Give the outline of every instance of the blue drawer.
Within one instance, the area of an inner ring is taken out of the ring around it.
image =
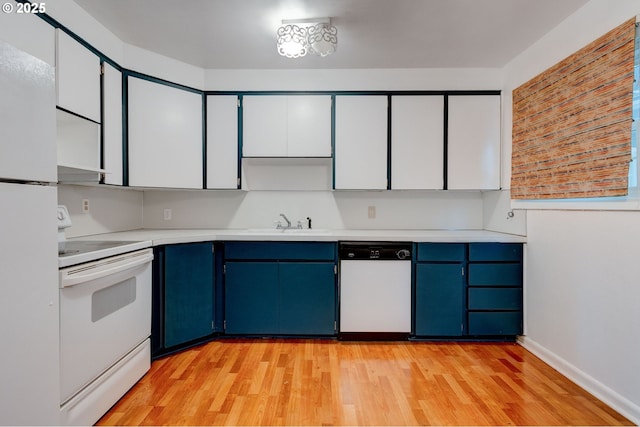
[[[321,260],[334,261],[336,254],[336,244],[329,242],[227,242],[225,245],[225,259],[246,260]]]
[[[509,261],[522,262],[523,252],[523,244],[519,243],[469,243],[469,261]]]
[[[522,265],[518,263],[510,264],[486,263],[488,264],[473,264],[469,263],[469,273],[468,282],[469,286],[522,286]]]
[[[518,311],[516,312],[470,312],[468,320],[468,329],[469,335],[489,335],[496,336],[501,335],[512,336],[522,334],[522,313]]]
[[[522,288],[469,288],[468,301],[468,310],[522,310]]]
[[[462,243],[417,243],[417,261],[429,261],[448,262],[446,261],[457,262],[464,261],[465,257],[465,248],[466,244]]]

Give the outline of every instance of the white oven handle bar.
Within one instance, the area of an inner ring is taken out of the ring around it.
[[[60,288],[69,287],[95,280],[109,275],[116,274],[152,261],[153,259],[153,254],[151,250],[147,249],[141,251],[129,253],[124,255],[112,257],[60,270]]]

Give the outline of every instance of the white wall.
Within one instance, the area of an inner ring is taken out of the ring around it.
[[[527,334],[524,344],[559,370],[613,406],[636,423],[640,422],[640,370],[637,365],[640,352],[640,285],[640,265],[638,261],[638,244],[640,240],[640,212],[529,211],[527,218],[527,259],[526,292]]]
[[[480,69],[337,69],[315,70],[219,70],[209,69],[205,71],[205,90],[251,91],[268,90],[404,90],[498,90],[502,83],[502,69]]]
[[[64,231],[67,238],[112,232],[132,230],[142,228],[143,208],[143,192],[115,187],[104,186],[58,185],[58,204],[67,206],[73,225]],[[89,199],[90,213],[82,213],[82,199]]]
[[[271,228],[282,212],[293,221],[304,221],[306,217],[312,217],[313,228],[353,229],[482,229],[482,195],[478,192],[444,192],[396,191],[392,192],[358,191],[254,191],[250,192],[230,191],[171,191],[149,190],[144,192],[144,227],[150,228]],[[376,206],[376,219],[368,219],[368,206]],[[164,221],[164,209],[172,209],[172,220]]]
[[[521,235],[526,235],[526,211],[522,210],[511,210],[510,190],[502,190],[500,191],[491,191],[483,192],[483,228],[490,231]]]
[[[527,331],[523,344],[548,362],[635,422],[640,424],[640,372],[637,367],[640,351],[640,312],[637,305],[640,300],[640,273],[637,256],[640,239],[640,213],[607,211],[586,212],[574,211],[544,211],[528,210],[527,215],[527,262],[525,282],[525,307]],[[505,86],[502,94],[506,105],[510,105],[510,94],[513,89],[640,12],[638,0],[592,0],[505,67]],[[511,110],[506,108],[503,115],[505,147],[511,144]],[[504,171],[510,175],[507,156]]]

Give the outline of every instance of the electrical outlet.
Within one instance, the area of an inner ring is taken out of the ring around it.
[[[85,213],[89,213],[90,211],[90,204],[89,199],[82,199],[82,212]]]
[[[164,209],[164,220],[171,220],[172,218],[172,209]]]
[[[376,217],[376,206],[368,206],[368,218],[371,219],[375,219]]]

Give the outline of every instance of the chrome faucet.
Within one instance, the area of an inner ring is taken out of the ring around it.
[[[285,220],[287,224],[286,228],[291,228],[291,222],[284,213],[280,213],[280,216]]]
[[[286,226],[283,226],[279,220],[277,223],[276,228],[284,231],[285,230],[293,229],[291,221],[288,218],[284,213],[279,214],[286,222]],[[303,228],[301,220],[300,222],[299,220],[296,229],[301,229]]]

